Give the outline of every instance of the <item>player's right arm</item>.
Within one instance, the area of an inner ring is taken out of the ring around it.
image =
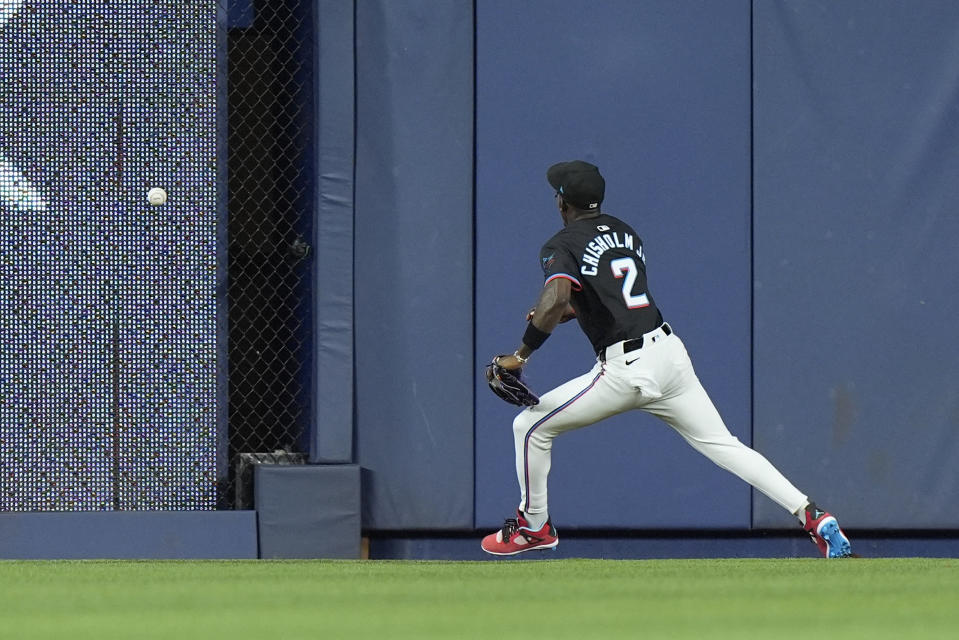
[[[576,313],[574,308],[569,303],[564,313],[559,322],[562,323],[568,322],[576,317]],[[535,314],[536,308],[534,307],[528,311],[526,318],[525,318],[527,322],[531,321]]]
[[[529,312],[530,325],[547,337],[561,321],[570,305],[569,303],[572,287],[571,281],[564,278],[555,278],[546,283],[541,292],[535,307]],[[535,349],[526,342],[525,335],[524,340],[512,355],[503,355],[496,359],[497,364],[508,369],[515,369],[523,366]],[[528,329],[527,335],[531,335]]]
[[[532,312],[533,317],[530,322],[539,329],[546,333],[550,333],[559,324],[569,308],[571,308],[570,299],[572,288],[572,282],[568,279],[559,277],[552,279],[544,285],[537,302]]]
[[[527,315],[529,323],[520,345],[513,354],[498,357],[496,361],[500,366],[510,369],[522,367],[533,352],[543,344],[553,330],[564,318],[572,308],[570,304],[571,293],[574,287],[578,290],[581,286],[573,274],[578,273],[578,267],[574,258],[560,246],[554,246],[549,243],[541,249],[540,260],[545,275],[545,284],[534,307]]]

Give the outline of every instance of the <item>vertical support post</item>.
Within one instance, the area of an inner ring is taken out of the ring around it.
[[[353,277],[355,115],[355,10],[353,1],[331,0],[316,0],[314,15],[316,40],[314,55],[316,85],[315,114],[315,179],[313,288],[314,302],[313,381],[310,461],[322,463],[347,463],[353,460],[354,383],[353,330]]]

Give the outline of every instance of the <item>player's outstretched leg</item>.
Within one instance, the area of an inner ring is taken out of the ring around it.
[[[597,363],[591,371],[548,392],[541,397],[539,405],[525,409],[514,419],[513,428],[517,473],[521,496],[517,517],[508,519],[501,530],[485,537],[481,545],[484,551],[497,555],[511,555],[533,549],[554,548],[559,542],[548,515],[547,478],[550,470],[552,441],[558,435],[593,423],[631,407],[631,396],[609,383],[602,364]]]
[[[849,540],[841,529],[835,517],[810,502],[805,509],[805,521],[804,530],[808,532],[811,538],[825,558],[841,558],[853,556]]]
[[[539,530],[532,530],[521,511],[517,511],[517,517],[507,519],[502,529],[485,537],[481,544],[482,549],[488,553],[495,555],[514,555],[534,549],[542,550],[555,548],[558,544],[558,535],[549,518]]]
[[[646,404],[643,409],[662,419],[673,428],[693,447],[722,468],[733,473],[753,486],[798,518],[826,558],[851,557],[851,544],[839,527],[835,517],[819,509],[760,453],[745,445],[729,432],[718,412],[693,371],[687,356],[684,363],[684,375],[675,377],[673,385],[664,398]],[[673,344],[682,344],[674,339]]]

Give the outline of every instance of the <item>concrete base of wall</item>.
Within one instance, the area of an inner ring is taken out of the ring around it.
[[[0,513],[0,559],[254,559],[258,557],[257,516],[255,511],[219,511],[211,512],[132,512]],[[555,551],[533,552],[519,556],[524,559],[599,558],[620,559],[817,557],[816,549],[801,532],[765,531],[745,533],[719,531],[643,532],[601,537],[594,532],[560,531],[561,544]],[[456,533],[409,534],[373,533],[369,539],[369,559],[450,560],[495,560],[480,550],[479,543],[485,531],[470,534]],[[959,531],[849,531],[854,550],[864,557],[928,557],[959,558]]]
[[[594,534],[560,531],[560,544],[555,551],[530,552],[517,556],[523,559],[601,558],[616,559],[725,558],[819,558],[817,549],[804,533],[760,532],[741,534],[721,532],[689,532],[607,537],[598,537]],[[374,535],[370,541],[370,559],[450,560],[497,560],[480,549],[481,532],[470,536],[459,534],[449,537],[404,536]],[[959,532],[938,533],[908,532],[865,532],[847,531],[855,552],[864,557],[959,557]]]
[[[255,511],[168,512],[80,512],[0,513],[0,559],[256,559],[258,550]]]

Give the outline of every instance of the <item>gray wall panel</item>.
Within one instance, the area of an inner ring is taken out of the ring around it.
[[[955,257],[959,236],[959,180],[959,4],[924,2],[873,2],[862,0],[846,2],[755,2],[755,440],[759,448],[772,452],[803,489],[840,517],[845,527],[959,527],[959,478],[954,471],[959,464],[959,352],[955,345],[955,318],[959,312],[959,264]],[[755,502],[754,526],[792,526],[792,521],[759,499]]]
[[[358,461],[364,469],[364,526],[381,529],[472,527],[473,515],[473,299],[472,295],[473,69],[473,12],[471,3],[397,2],[381,1],[357,3],[357,122],[355,234],[356,435]]]
[[[650,287],[666,318],[686,343],[701,378],[736,436],[750,442],[749,371],[749,2],[613,2],[484,0],[477,3],[477,360],[516,348],[525,328],[524,315],[539,294],[543,280],[537,261],[539,248],[562,224],[544,175],[549,164],[578,157],[597,163],[608,181],[604,209],[631,222],[646,243]],[[745,527],[749,525],[750,488],[696,453],[662,423],[644,414],[632,413],[556,439],[550,483],[550,510],[558,527]],[[519,503],[511,427],[514,410],[492,396],[480,379],[477,387],[477,524],[498,525]],[[588,370],[596,357],[575,323],[561,326],[527,366],[533,386],[542,392]]]

